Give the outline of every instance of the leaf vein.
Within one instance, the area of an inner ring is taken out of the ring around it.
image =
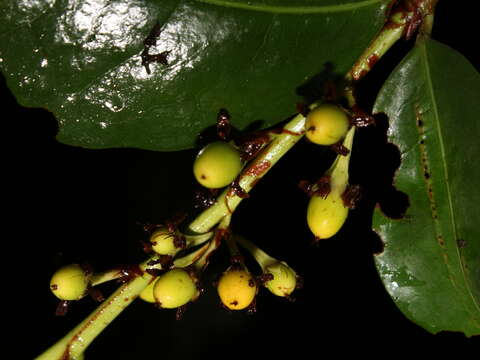
[[[277,6],[254,3],[250,2],[246,3],[226,0],[195,0],[195,1],[208,4],[245,10],[264,12],[288,14],[307,14],[328,13],[332,13],[350,11],[365,7],[379,3],[386,3],[386,0],[365,0],[360,2],[340,4],[338,5],[310,6]]]
[[[426,79],[427,91],[431,101],[434,118],[436,125],[437,135],[439,140],[441,156],[445,180],[445,184],[447,193],[448,203],[451,220],[451,224],[455,238],[455,241],[458,237],[452,199],[452,193],[450,187],[448,169],[446,161],[446,157],[445,144],[444,144],[442,128],[439,119],[439,111],[437,102],[435,96],[435,92],[433,86],[433,82],[430,68],[428,60],[428,53],[426,49],[426,41],[423,40],[420,47],[423,54],[423,65]],[[472,302],[477,310],[480,311],[480,306],[476,300],[467,281],[467,278],[462,263],[458,247],[455,247],[461,270],[463,279],[465,283],[467,291],[471,298]]]

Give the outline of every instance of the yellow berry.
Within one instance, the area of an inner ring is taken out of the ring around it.
[[[233,146],[226,142],[218,141],[209,144],[200,151],[195,160],[193,168],[194,175],[197,181],[203,186],[209,188],[221,188],[230,184],[238,175],[242,167],[242,161],[239,153]]]
[[[54,295],[63,300],[76,300],[82,297],[86,292],[88,285],[88,278],[83,269],[77,264],[71,264],[62,267],[54,273],[50,281],[50,288]]]
[[[164,255],[174,255],[178,250],[174,244],[174,234],[163,227],[158,229],[151,235],[150,240],[152,248],[157,254]]]
[[[338,106],[330,104],[322,104],[311,111],[307,116],[305,128],[306,128],[306,137],[312,142],[321,145],[331,145],[340,141],[347,133],[349,126],[349,120],[346,113]]]
[[[273,275],[273,279],[266,282],[265,281],[265,285],[274,295],[283,297],[288,296],[295,290],[296,286],[296,274],[294,270],[289,267],[286,263],[282,262],[277,262],[265,268],[265,273],[269,273]]]
[[[145,301],[150,303],[154,303],[156,302],[154,297],[153,290],[156,280],[156,279],[146,286],[139,295],[140,298]]]
[[[155,283],[153,290],[153,295],[157,303],[163,308],[177,308],[187,303],[193,299],[197,293],[197,288],[195,282],[186,270],[179,268],[175,268],[160,276]]]
[[[337,191],[333,191],[325,198],[317,196],[313,196],[310,200],[307,211],[307,222],[310,229],[315,236],[320,239],[326,239],[331,237],[337,233],[346,221],[349,209],[345,206],[339,192]]]
[[[255,297],[257,290],[257,286],[255,281],[251,274],[247,270],[230,268],[230,269],[223,273],[217,285],[217,291],[222,302],[228,309],[235,310],[239,310],[247,308],[251,304]]]

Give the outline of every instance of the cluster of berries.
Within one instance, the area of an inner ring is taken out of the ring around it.
[[[329,238],[336,234],[343,225],[348,215],[348,210],[353,206],[356,193],[348,184],[348,167],[355,129],[353,117],[348,111],[337,105],[331,104],[312,105],[305,113],[305,135],[311,142],[326,146],[332,146],[338,154],[336,159],[328,171],[315,183],[302,182],[301,187],[311,197],[307,211],[307,222],[310,229],[317,239]],[[155,273],[153,280],[140,294],[140,298],[163,308],[180,308],[197,299],[201,292],[198,276],[206,264],[195,268],[191,265],[203,257],[208,246],[204,246],[190,257],[191,261],[174,262],[178,255],[190,249],[197,249],[199,244],[218,241],[208,234],[187,236],[171,225],[159,226],[150,236],[148,247],[159,258],[151,264],[160,263],[160,272]],[[246,239],[231,234],[223,235],[229,237],[230,247],[239,244],[250,252],[262,268],[263,272],[260,277],[255,278],[246,267],[241,257],[235,257],[232,251],[232,264],[220,277],[216,285],[219,298],[225,307],[232,310],[251,309],[260,286],[264,286],[272,293],[277,296],[290,298],[292,293],[298,285],[298,275],[284,262],[274,259]],[[245,148],[228,139],[227,135],[230,131],[228,121],[228,113],[222,109],[217,120],[217,128],[222,140],[210,143],[200,150],[193,164],[193,173],[199,184],[208,189],[219,189],[234,184],[245,165],[252,157],[252,145],[256,142],[249,142],[247,147],[250,152],[245,157]],[[60,268],[51,279],[51,290],[62,301],[79,300],[92,288],[91,274],[78,265],[74,264]],[[258,143],[253,147],[257,150],[262,146]]]

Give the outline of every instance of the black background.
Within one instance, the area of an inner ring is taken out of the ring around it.
[[[267,355],[283,358],[295,353],[299,356],[325,356],[333,350],[337,356],[348,353],[376,355],[393,354],[419,346],[430,352],[441,347],[455,347],[457,352],[466,351],[474,340],[457,333],[443,333],[433,336],[404,317],[384,289],[374,267],[372,252],[378,249],[378,240],[369,230],[370,206],[352,212],[345,228],[335,237],[314,246],[305,222],[305,211],[308,199],[297,187],[298,180],[317,178],[325,169],[313,161],[320,150],[303,140],[296,149],[285,156],[257,186],[235,214],[232,228],[256,243],[273,256],[286,261],[304,277],[305,287],[296,293],[296,301],[292,303],[276,297],[264,290],[258,294],[256,315],[248,315],[243,312],[228,312],[220,307],[211,281],[228,266],[228,254],[223,247],[217,251],[203,279],[206,293],[190,306],[181,321],[176,321],[174,311],[160,310],[139,300],[127,308],[92,344],[86,352],[86,359],[145,359],[149,358],[178,359]],[[89,150],[56,143],[57,126],[54,117],[45,110],[20,108],[6,86],[2,76],[2,119],[6,148],[4,181],[5,230],[10,230],[4,237],[7,285],[2,293],[8,301],[3,310],[14,315],[14,320],[7,321],[14,359],[33,358],[76,325],[96,306],[89,297],[73,305],[66,317],[54,317],[57,300],[48,290],[49,277],[62,264],[87,261],[99,271],[123,264],[135,263],[145,259],[139,241],[148,239],[137,221],[160,223],[177,211],[189,211],[196,186],[190,169],[196,150],[167,153],[128,149]],[[461,2],[439,1],[433,37],[461,52],[478,68],[479,60],[471,34],[478,34],[468,17],[471,11],[462,9]],[[380,158],[375,130],[362,130],[357,138],[351,178],[367,183],[377,164],[389,160]],[[361,85],[362,102],[367,109],[382,81],[411,44],[403,42],[394,47],[391,54],[383,59]],[[101,288],[108,295],[117,285],[107,284]],[[251,270],[258,271],[251,262]]]

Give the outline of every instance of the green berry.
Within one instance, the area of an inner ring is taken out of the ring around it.
[[[230,268],[222,274],[217,286],[217,291],[224,306],[232,310],[241,310],[246,308],[251,304],[255,297],[257,290],[257,286],[255,281],[251,274],[247,270]]]
[[[158,229],[151,235],[150,240],[152,248],[157,254],[164,255],[174,255],[178,250],[174,243],[174,234],[166,228],[163,227]]]
[[[337,191],[333,191],[325,198],[318,196],[313,196],[310,200],[307,211],[307,222],[310,229],[315,236],[320,239],[326,239],[331,237],[339,231],[347,219],[349,209],[345,206],[339,192]]]
[[[271,292],[275,295],[283,297],[288,296],[295,290],[296,286],[296,274],[294,270],[289,267],[286,263],[282,262],[277,262],[265,268],[265,273],[269,273],[273,275],[273,279],[265,282],[265,287]]]
[[[50,281],[50,288],[54,295],[63,300],[77,300],[83,296],[87,289],[89,281],[88,277],[83,269],[77,264],[71,264],[60,268],[53,275]]]
[[[145,301],[150,303],[154,303],[156,302],[154,297],[153,290],[156,280],[156,279],[146,286],[139,295],[140,298]]]
[[[321,145],[332,145],[340,141],[347,133],[349,126],[349,120],[345,111],[336,105],[328,104],[322,104],[314,109],[307,115],[306,124],[306,137],[312,142]]]
[[[197,294],[197,288],[194,280],[186,270],[179,268],[175,268],[160,276],[155,283],[153,290],[153,296],[161,308],[177,308],[191,301]]]
[[[209,144],[200,151],[195,160],[193,167],[194,176],[201,185],[208,188],[221,188],[230,184],[237,176],[240,172],[242,167],[242,162],[239,152],[229,143],[221,141],[217,141]]]

